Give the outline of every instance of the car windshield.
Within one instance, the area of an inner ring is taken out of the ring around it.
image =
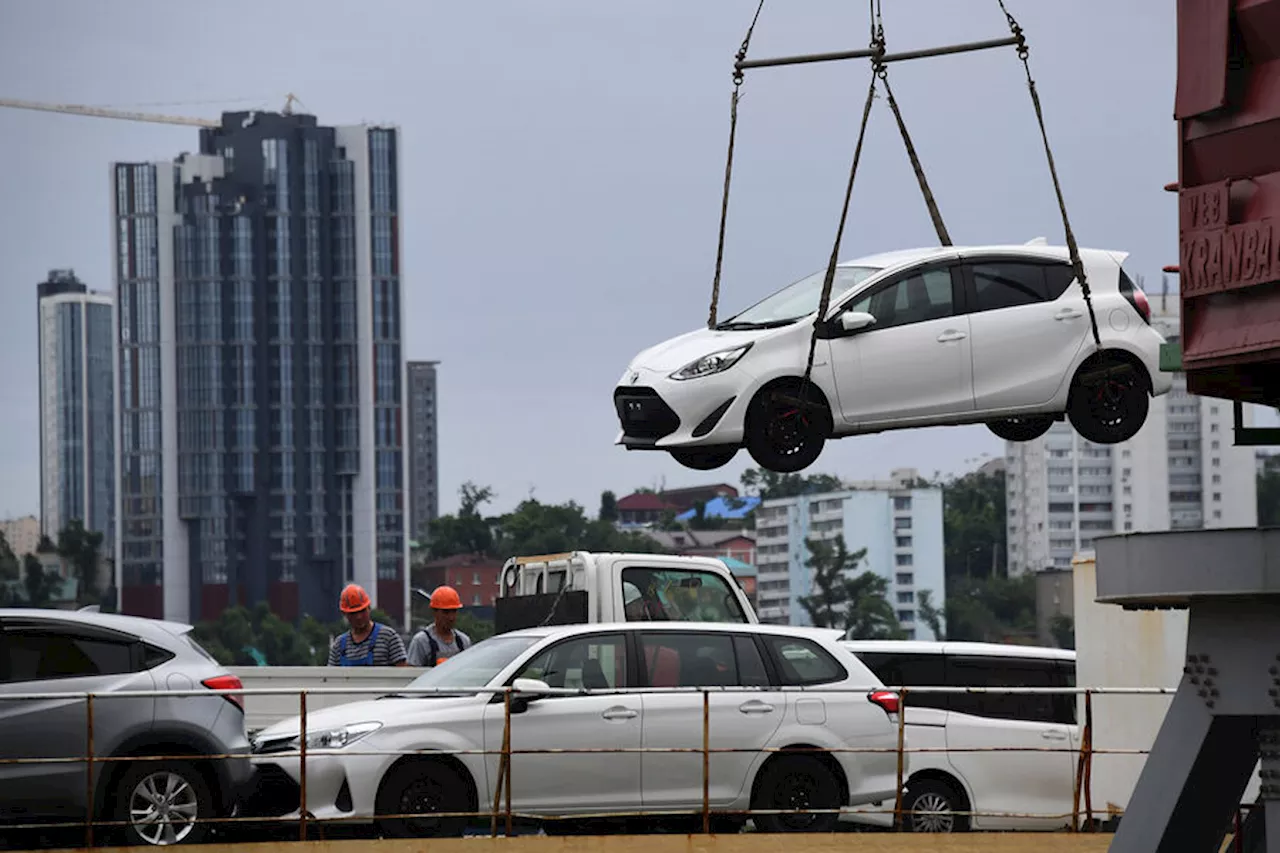
[[[415,679],[407,686],[413,688],[467,689],[488,686],[494,678],[523,652],[542,638],[537,636],[517,635],[505,635],[490,638],[477,643],[434,667]],[[428,698],[433,694],[416,694]]]
[[[735,316],[718,325],[719,329],[743,329],[782,325],[798,320],[814,312],[819,308],[826,270],[822,269],[778,291]],[[877,273],[881,268],[862,266],[837,266],[831,294],[832,301]]]

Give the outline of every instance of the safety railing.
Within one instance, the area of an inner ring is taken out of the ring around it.
[[[297,759],[297,816],[238,815],[199,817],[198,823],[233,824],[297,821],[299,839],[308,839],[311,827],[369,821],[369,816],[314,817],[308,809],[308,763],[330,755],[462,756],[467,755],[498,756],[496,779],[490,785],[488,761],[482,778],[473,779],[477,807],[471,811],[378,813],[375,820],[489,819],[489,834],[512,833],[514,821],[548,822],[661,817],[701,818],[701,831],[709,832],[717,818],[749,818],[765,815],[891,815],[893,826],[900,829],[907,814],[903,800],[906,783],[910,777],[909,755],[925,753],[1023,752],[1074,753],[1072,811],[1058,814],[952,810],[953,816],[1062,820],[1070,831],[1095,829],[1091,787],[1093,758],[1099,755],[1146,755],[1150,749],[1097,748],[1093,743],[1093,696],[1172,695],[1174,688],[992,687],[838,687],[819,685],[770,687],[685,687],[593,689],[549,688],[533,696],[505,687],[427,688],[401,687],[257,688],[115,691],[108,693],[35,692],[0,696],[0,708],[17,701],[84,700],[87,750],[77,757],[2,757],[0,765],[85,763],[85,802],[100,804],[101,769],[117,762],[255,760],[272,764]],[[102,702],[133,699],[225,696],[242,702],[245,695],[298,695],[297,748],[263,753],[97,755],[94,748],[95,717]],[[512,758],[518,754],[677,753],[701,755],[701,809],[644,810],[554,814],[517,811],[512,806]],[[501,746],[495,749],[427,749],[404,751],[358,749],[359,744],[336,748],[308,747],[310,736],[317,733],[308,724],[308,697],[315,695],[389,696],[466,695],[500,697],[503,705]],[[845,805],[834,809],[724,809],[711,804],[711,764],[714,754],[762,753],[896,754],[895,798],[892,809]],[[765,693],[840,695],[896,694],[898,701],[896,743],[891,746],[827,747],[809,749],[785,747],[712,747],[711,742],[711,696],[727,693]],[[541,697],[638,694],[692,694],[701,696],[701,745],[682,747],[616,747],[516,748],[511,738],[513,698],[523,700]],[[1083,719],[1079,745],[1045,746],[923,747],[910,745],[907,718],[912,694],[1066,695],[1083,698]],[[131,822],[101,818],[96,806],[87,810],[83,820],[5,824],[7,830],[83,827],[85,846],[93,846],[96,830],[125,826]]]

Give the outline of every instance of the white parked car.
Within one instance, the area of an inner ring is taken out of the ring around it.
[[[1150,396],[1168,393],[1173,378],[1158,368],[1162,335],[1151,326],[1148,300],[1121,267],[1128,253],[1081,249],[1102,348],[1094,345],[1088,309],[1064,248],[1028,244],[1023,246],[943,247],[890,252],[842,263],[837,269],[829,309],[819,331],[812,373],[804,401],[799,397],[825,275],[822,269],[711,328],[698,329],[652,347],[635,356],[613,393],[622,430],[616,442],[628,448],[665,450],[687,467],[709,471],[728,463],[744,445],[758,465],[777,472],[801,471],[818,459],[826,439],[903,428],[984,423],[1000,438],[1016,441],[1034,440],[1065,416],[1086,440],[1106,444],[1129,440],[1145,424]]]
[[[307,716],[306,807],[316,818],[376,821],[388,836],[459,835],[469,820],[426,817],[433,812],[474,812],[491,810],[505,728],[502,694],[474,693],[476,687],[513,686],[511,741],[513,749],[586,749],[600,752],[512,754],[511,810],[544,818],[568,817],[569,822],[546,821],[548,831],[565,830],[576,816],[662,811],[693,819],[703,807],[702,752],[612,752],[608,749],[702,749],[703,698],[699,692],[550,694],[550,688],[601,689],[720,686],[760,688],[710,693],[710,748],[739,750],[711,754],[709,796],[712,809],[833,809],[875,803],[891,809],[897,786],[897,700],[856,657],[839,646],[839,631],[747,624],[671,622],[573,625],[519,630],[486,639],[414,680],[410,686],[446,688],[450,695],[407,694],[325,708]],[[278,793],[275,810],[258,801],[254,813],[296,817],[300,800],[299,717],[266,728],[253,738],[260,789]],[[756,826],[774,832],[831,830],[837,814],[756,815]],[[871,752],[827,752],[844,748],[871,748]],[[642,827],[658,822],[650,816],[635,822]],[[424,818],[384,818],[380,815],[420,815]],[[833,692],[824,687],[869,689]],[[467,750],[495,750],[485,756]],[[746,817],[726,821],[741,826]]]

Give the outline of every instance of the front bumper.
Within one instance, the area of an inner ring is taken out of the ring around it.
[[[373,819],[377,790],[387,765],[398,756],[370,755],[344,755],[320,752],[308,752],[306,763],[306,810],[309,816],[318,819]],[[302,795],[302,777],[300,761],[297,756],[273,756],[268,753],[254,757],[254,774],[249,793],[241,803],[241,813],[251,817],[295,819],[301,815]]]
[[[665,373],[635,368],[627,374],[636,381],[625,381],[616,386],[613,397],[620,428],[616,443],[631,449],[664,449],[689,446],[737,446],[742,443],[745,414],[755,382],[754,377],[737,365],[721,374],[685,381],[670,380]]]

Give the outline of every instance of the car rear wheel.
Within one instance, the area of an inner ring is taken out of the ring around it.
[[[432,817],[433,812],[448,815],[473,811],[468,795],[470,785],[456,770],[442,763],[417,761],[401,764],[392,768],[381,784],[376,799],[376,811],[379,816],[378,823],[383,832],[389,837],[457,837],[462,835],[469,820],[465,817]]]
[[[923,779],[909,784],[903,802],[903,826],[906,831],[917,833],[946,833],[961,832],[968,829],[968,819],[966,815],[956,813],[966,811],[963,799],[952,786],[943,781],[935,779]]]
[[[987,422],[988,429],[1000,439],[1013,442],[1027,442],[1038,438],[1045,434],[1052,426],[1054,422],[1054,418],[1050,416],[1027,416],[1029,417],[1010,418]]]
[[[674,449],[670,451],[672,458],[681,465],[696,470],[712,470],[717,469],[729,463],[739,451],[737,447],[722,448],[718,447],[708,447],[706,448],[690,448]]]
[[[1068,416],[1073,427],[1082,438],[1097,444],[1114,444],[1129,440],[1136,435],[1145,423],[1150,405],[1147,377],[1133,365],[1122,362],[1112,362],[1093,368],[1086,368],[1077,375],[1068,407]]]
[[[205,778],[195,765],[182,761],[141,762],[129,766],[115,785],[115,805],[113,819],[121,824],[126,846],[164,846],[202,843],[207,837],[212,827],[207,821],[214,817],[215,803],[213,794]]]
[[[766,810],[797,810],[801,809],[826,810],[826,813],[789,813],[752,815],[758,831],[769,833],[796,832],[830,832],[835,830],[839,816],[834,810],[841,808],[841,786],[832,771],[820,760],[810,755],[787,755],[773,761],[763,769],[753,809]]]
[[[746,421],[746,446],[751,456],[761,467],[776,473],[794,473],[805,469],[815,462],[822,452],[829,429],[830,414],[812,387],[802,402],[797,389],[782,386],[762,390],[752,402]]]

